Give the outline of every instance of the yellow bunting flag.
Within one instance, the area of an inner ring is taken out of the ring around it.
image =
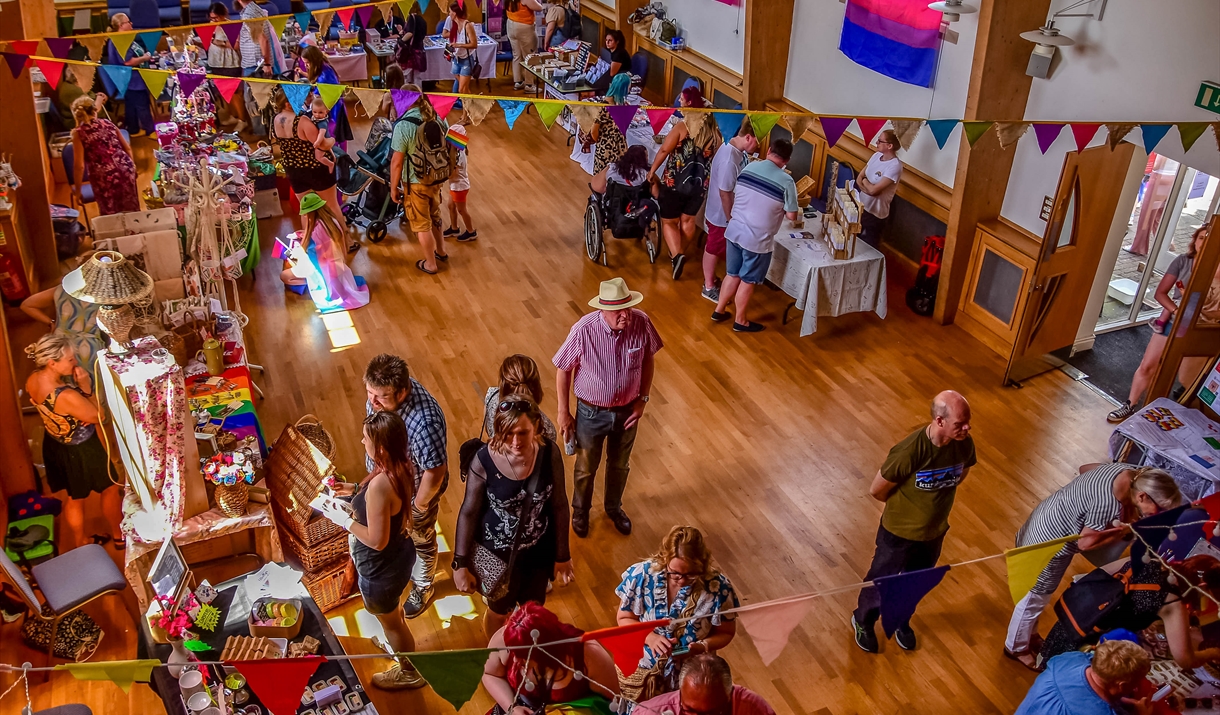
[[[103,36],[95,36],[83,36],[78,40],[87,50],[89,54],[89,58],[95,62],[100,62],[103,58],[103,50],[107,39]]]
[[[749,118],[754,135],[762,142],[780,119],[780,114],[770,113],[750,113]]]
[[[287,21],[290,19],[290,15],[276,15],[268,18],[268,20],[273,28],[276,37],[282,37],[285,31]]]
[[[1207,128],[1208,124],[1204,122],[1185,122],[1177,124],[1181,142],[1184,151],[1189,152],[1191,148],[1197,140]]]
[[[1014,604],[1018,603],[1031,589],[1053,556],[1061,550],[1064,544],[1078,539],[1079,535],[1071,536],[1028,546],[1010,549],[1005,552],[1010,592]]]
[[[315,86],[328,109],[333,108],[335,104],[342,96],[346,88],[344,85],[332,84],[319,84]]]
[[[989,121],[962,121],[963,129],[966,136],[969,146],[973,147],[979,139],[993,123]]]
[[[137,33],[133,32],[125,33],[114,33],[109,36],[120,56],[125,57],[136,37]]]
[[[141,68],[138,71],[146,85],[151,97],[155,100],[160,96],[166,84],[169,77],[169,72],[165,71],[146,69]]]
[[[808,130],[814,126],[815,117],[811,115],[799,114],[789,114],[784,116],[784,120],[791,132],[793,142],[799,141]]]
[[[1010,146],[1016,143],[1026,132],[1030,128],[1030,123],[1022,122],[996,122],[994,126],[1001,148],[1005,150]]]
[[[565,105],[557,102],[535,101],[534,107],[546,129],[549,130],[564,109]]]
[[[128,693],[133,682],[149,682],[152,669],[163,663],[154,659],[89,663],[69,663],[56,666],[56,670],[68,670],[77,680],[86,681],[110,680],[120,687],[124,693]]]
[[[587,134],[591,132],[592,128],[596,123],[602,107],[583,104],[572,104],[568,106],[576,121],[581,131]]]
[[[354,88],[352,89],[368,117],[372,117],[379,111],[382,100],[385,93],[384,90],[370,89]]]
[[[275,84],[267,82],[255,82],[247,81],[246,85],[250,90],[256,103],[260,110],[265,108],[271,97]]]
[[[891,120],[891,125],[898,138],[902,149],[909,150],[924,124],[921,120]]]
[[[409,16],[410,10],[413,4],[414,0],[398,0],[397,4],[400,10],[402,17],[405,20]]]
[[[474,126],[478,126],[486,116],[494,104],[494,100],[488,99],[482,99],[468,98],[463,101],[465,116],[470,119],[470,123]]]

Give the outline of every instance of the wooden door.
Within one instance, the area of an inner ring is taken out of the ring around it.
[[[1105,146],[1069,153],[1065,160],[1052,211],[1040,248],[1023,313],[1005,375],[1005,383],[1015,383],[1059,366],[1064,362],[1049,353],[1073,345],[1110,230],[1134,145],[1124,142],[1112,151]]]

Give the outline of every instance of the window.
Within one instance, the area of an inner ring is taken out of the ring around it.
[[[972,301],[981,308],[1006,325],[1011,324],[1023,277],[1023,269],[998,253],[985,248]]]

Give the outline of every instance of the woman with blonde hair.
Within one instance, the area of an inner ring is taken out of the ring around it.
[[[507,396],[519,395],[532,400],[535,405],[541,405],[544,395],[540,374],[536,362],[527,355],[516,354],[505,358],[501,365],[499,372],[499,384],[488,388],[485,398],[485,409],[484,428],[490,438],[496,434],[495,425],[495,418],[502,395]],[[547,439],[557,443],[557,431],[552,421],[544,414],[540,412],[541,434]]]
[[[104,543],[113,538],[117,548],[122,548],[123,538],[120,532],[122,490],[118,488],[111,462],[97,432],[102,426],[101,413],[90,374],[79,365],[68,336],[58,333],[47,333],[25,349],[27,355],[37,366],[25,383],[25,391],[45,424],[42,448],[46,477],[51,491],[67,491],[71,501],[65,506],[65,517],[78,533],[86,533],[86,512],[92,510],[78,500],[87,500],[94,491],[101,495],[101,516],[106,525],[104,532],[93,536],[95,543]]]
[[[137,181],[137,173],[131,146],[111,120],[98,118],[95,99],[82,95],[72,102],[71,110],[77,125],[71,132],[73,147],[73,192],[82,203],[81,188],[88,175],[101,216],[140,210]]]
[[[720,615],[722,611],[738,607],[739,601],[730,581],[715,565],[710,551],[700,530],[691,526],[675,526],[667,534],[656,553],[649,558],[633,565],[624,572],[616,593],[621,600],[617,616],[617,625],[624,626],[645,621],[664,619],[691,619],[676,625],[657,629],[647,636],[643,654],[634,673],[624,673],[620,683],[623,695],[636,703],[678,689],[681,664],[686,656],[714,652],[728,646],[736,634],[736,623],[734,614]]]
[[[369,290],[362,280],[355,277],[345,261],[346,257],[338,242],[345,236],[343,227],[324,199],[316,193],[310,192],[300,197],[301,213],[306,223],[300,241],[304,255],[296,254],[296,264],[282,271],[281,280],[288,286],[308,286],[311,297],[320,311],[361,308],[370,302]]]

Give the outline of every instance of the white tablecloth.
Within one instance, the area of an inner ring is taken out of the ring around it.
[[[345,82],[362,81],[368,81],[367,55],[361,52],[344,55],[340,54],[327,55],[327,59],[341,81]]]
[[[776,245],[767,278],[795,300],[797,308],[803,311],[800,335],[806,336],[816,332],[818,316],[839,316],[847,313],[872,311],[884,319],[887,314],[886,266],[882,254],[862,241],[856,241],[855,257],[836,261],[822,238],[792,237],[798,232],[786,221],[776,237]],[[816,236],[820,230],[820,217],[806,220],[804,232]]]
[[[1110,457],[1115,459],[1128,439],[1143,447],[1146,453],[1142,464],[1165,469],[1175,477],[1183,494],[1191,501],[1213,494],[1220,479],[1220,425],[1208,419],[1200,411],[1187,408],[1169,398],[1158,398],[1118,425],[1109,438]]]
[[[629,128],[626,137],[628,146],[643,146],[647,150],[649,162],[654,161],[662,144],[655,141],[651,126],[646,119],[644,113],[640,111]],[[574,141],[570,158],[581,166],[587,174],[593,175],[595,147],[591,147],[588,153],[581,153],[581,145],[579,141]],[[676,116],[672,116],[662,128],[660,136],[665,137],[679,120]],[[658,175],[664,171],[665,163],[663,162],[658,169]],[[575,120],[570,123],[575,126]]]
[[[426,42],[425,47],[428,69],[421,74],[420,81],[452,80],[454,77],[451,70],[451,62],[444,59],[444,46],[432,46]],[[481,78],[489,78],[496,77],[497,65],[495,60],[497,45],[495,41],[483,35],[478,42],[477,56],[482,67]]]

